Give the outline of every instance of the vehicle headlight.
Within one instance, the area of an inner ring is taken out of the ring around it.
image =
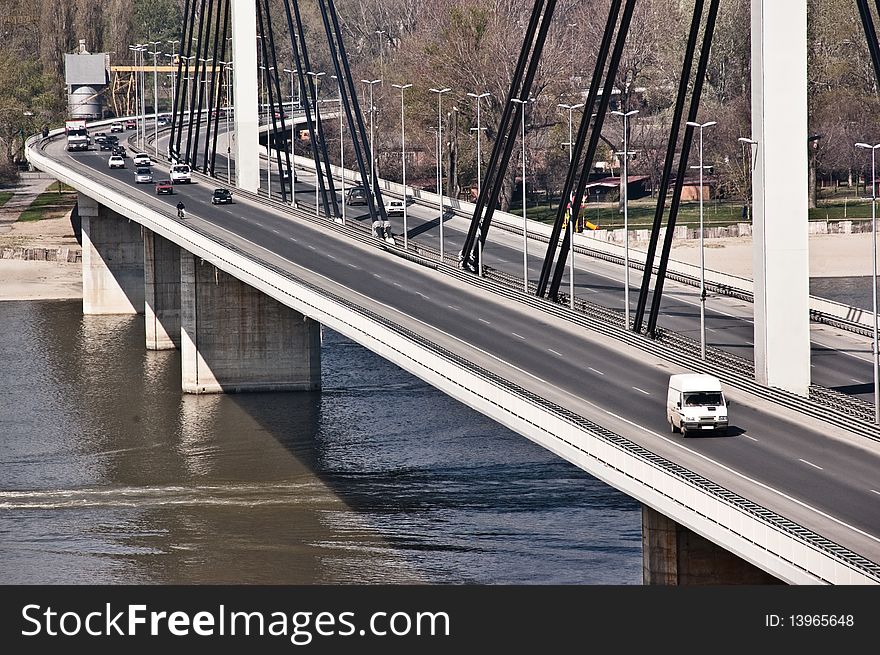
[[[721,415],[717,418],[721,421],[725,421],[727,420],[727,416],[725,415]]]

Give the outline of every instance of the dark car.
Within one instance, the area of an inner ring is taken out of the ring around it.
[[[213,195],[211,200],[212,204],[232,204],[232,194],[230,190],[223,188],[217,188],[213,190]]]
[[[117,146],[117,144],[111,141],[106,137],[97,143],[99,143],[99,149],[102,151],[113,151]]]
[[[365,187],[361,186],[354,186],[347,191],[347,202],[349,206],[358,205],[367,205],[367,192]]]
[[[112,154],[117,155],[123,158],[127,158],[127,152],[124,146],[118,145],[112,148]]]
[[[155,189],[157,195],[166,194],[174,194],[174,188],[171,180],[161,180],[156,183]]]

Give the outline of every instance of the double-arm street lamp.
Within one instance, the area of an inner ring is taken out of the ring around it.
[[[872,214],[872,311],[873,334],[872,357],[875,415],[875,423],[880,423],[880,369],[878,369],[878,318],[877,295],[877,239],[876,234],[877,230],[876,219],[877,184],[876,173],[876,151],[880,147],[880,143],[872,145],[865,143],[856,143],[857,148],[867,149],[871,151]]]
[[[369,86],[370,93],[370,163],[371,190],[374,194],[376,183],[375,160],[374,139],[374,118],[373,89],[376,84],[383,81],[379,79],[369,80],[362,79],[361,82]]]
[[[621,175],[621,190],[624,216],[625,250],[624,264],[625,268],[624,275],[625,329],[630,329],[629,267],[629,241],[628,218],[628,162],[630,154],[628,147],[628,119],[633,116],[639,113],[638,109],[627,112],[613,111],[612,114],[621,116],[623,120],[623,161]]]
[[[441,100],[444,93],[452,91],[448,86],[443,88],[431,88],[430,91],[436,93],[438,98],[438,158],[437,162],[438,170],[438,187],[439,209],[439,259],[441,263],[444,261],[444,229],[443,222],[444,212],[442,182],[442,117]]]
[[[568,142],[563,145],[568,145],[569,149],[569,163],[571,163],[573,156],[572,119],[572,112],[577,109],[584,107],[583,103],[571,105],[562,103],[560,103],[556,106],[568,111],[569,117],[569,137]]]
[[[522,154],[522,205],[523,227],[523,284],[524,292],[528,294],[528,251],[527,210],[526,169],[525,117],[525,113],[526,106],[530,99],[519,99],[513,98],[511,102],[521,105],[521,132]]]
[[[407,224],[408,220],[407,215],[408,211],[407,200],[406,165],[405,142],[404,94],[405,90],[413,86],[410,82],[402,85],[398,84],[392,84],[393,88],[400,89],[401,95],[401,150],[402,172],[403,198],[403,221],[404,249],[408,249],[408,228]]]
[[[467,96],[474,98],[476,102],[477,112],[477,126],[470,131],[476,131],[477,135],[477,194],[479,195],[482,186],[481,165],[481,131],[486,128],[481,127],[481,99],[492,95],[488,92],[477,94],[468,92]]]
[[[325,72],[306,71],[308,72],[306,74],[312,77],[315,88],[313,99],[314,99],[314,107],[316,115],[319,119],[318,106],[318,86],[321,77],[325,75]],[[315,168],[315,180],[314,184],[315,188],[315,205],[316,217],[319,217],[319,183],[318,178],[320,171],[316,161]],[[317,129],[317,119],[316,122],[316,131]]]
[[[716,125],[717,121],[711,121],[704,123],[693,122],[689,121],[686,125],[698,128],[700,133],[699,166],[690,168],[699,168],[699,238],[700,260],[700,324],[701,358],[706,360],[705,300],[706,302],[705,277],[704,236],[704,174],[703,151],[704,140],[703,133],[705,128]]]

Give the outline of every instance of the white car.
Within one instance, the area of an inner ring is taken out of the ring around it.
[[[153,183],[153,177],[151,169],[148,167],[137,167],[135,175],[135,182],[139,184],[142,183]]]
[[[188,184],[191,183],[191,170],[189,166],[185,164],[176,164],[171,167],[170,172],[170,177],[173,184],[179,184],[184,183]]]
[[[111,133],[115,133],[122,132],[124,128],[123,129],[123,124],[120,122],[115,122],[111,124],[110,129]]]
[[[143,153],[138,153],[133,158],[133,164],[138,167],[150,167],[153,163],[150,157]]]
[[[385,209],[386,215],[390,217],[398,215],[403,217],[404,213],[404,209],[405,205],[403,200],[393,199],[389,199],[385,201]]]
[[[110,169],[121,168],[125,168],[125,163],[124,159],[120,156],[116,155],[112,155],[108,160],[108,164]]]

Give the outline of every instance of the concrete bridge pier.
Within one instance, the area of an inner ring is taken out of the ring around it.
[[[78,193],[78,208],[82,226],[83,314],[139,314],[144,312],[144,258],[143,239],[140,225],[117,214],[86,195]]]
[[[682,585],[756,585],[783,584],[780,580],[683,526],[650,507],[642,505],[643,584],[675,586]]]
[[[183,252],[181,258],[181,350],[183,391],[190,393],[314,390],[320,389],[320,325],[189,253]]]
[[[145,326],[146,346],[148,350],[164,350],[179,349],[181,344],[180,330],[181,288],[180,266],[181,258],[181,248],[175,244],[149,230],[144,229],[144,276],[145,298]]]

